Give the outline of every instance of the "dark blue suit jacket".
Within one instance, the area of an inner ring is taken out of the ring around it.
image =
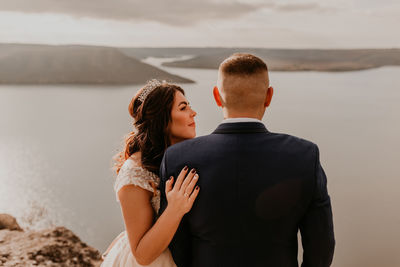
[[[170,246],[174,260],[179,267],[260,267],[270,266],[275,267],[298,266],[297,256],[298,250],[297,234],[300,229],[304,251],[302,266],[330,266],[332,259],[335,245],[330,198],[327,191],[327,182],[325,174],[320,164],[318,147],[314,143],[289,135],[269,132],[262,123],[252,122],[242,123],[222,123],[212,134],[182,142],[168,148],[165,154],[160,168],[161,212],[166,209],[165,182],[170,176],[176,177],[185,165],[196,169],[199,175],[200,192],[190,212],[184,216]]]

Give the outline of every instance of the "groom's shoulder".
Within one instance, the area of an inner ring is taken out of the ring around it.
[[[293,150],[293,148],[297,148],[297,150],[314,150],[318,149],[318,148],[317,144],[312,141],[300,137],[285,133],[273,133],[271,132],[270,134],[272,141],[276,143],[282,145],[280,146],[285,147],[288,149]]]
[[[279,139],[283,141],[288,141],[297,143],[307,145],[316,145],[315,143],[311,141],[304,138],[289,134],[285,133],[280,133],[270,132],[271,135],[275,138]]]
[[[193,149],[195,147],[204,145],[208,143],[212,137],[211,136],[213,135],[210,134],[208,135],[202,136],[191,139],[185,140],[176,144],[172,145],[173,146],[168,147],[166,151],[169,153],[172,153],[180,151],[189,149]]]
[[[300,137],[285,133],[267,132],[269,133],[265,135],[265,139],[281,147],[282,148],[286,148],[292,150],[297,147],[297,150],[313,150],[318,149],[317,145],[313,142],[309,140]],[[209,146],[211,142],[216,142],[215,138],[216,134],[209,134],[180,142],[170,147],[166,150],[170,153],[181,153],[182,151],[191,150],[196,149],[194,148]]]

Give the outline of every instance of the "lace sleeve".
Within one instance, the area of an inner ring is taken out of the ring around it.
[[[159,182],[158,177],[154,174],[145,169],[138,165],[132,160],[128,159],[121,168],[117,177],[114,185],[114,189],[116,193],[116,197],[117,201],[119,201],[118,197],[118,193],[121,188],[127,185],[135,185],[140,187],[153,193],[155,193],[153,186],[158,186]]]

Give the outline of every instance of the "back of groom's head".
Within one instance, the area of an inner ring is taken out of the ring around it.
[[[218,79],[218,86],[214,90],[214,95],[216,98],[218,104],[224,108],[224,112],[231,113],[240,116],[249,116],[253,114],[263,115],[272,98],[272,88],[269,88],[269,83],[268,70],[267,66],[263,60],[251,54],[240,53],[236,53],[224,60],[219,66]]]
[[[235,53],[223,61],[220,65],[219,69],[223,74],[228,75],[250,75],[268,70],[267,66],[264,61],[254,55],[242,53]]]

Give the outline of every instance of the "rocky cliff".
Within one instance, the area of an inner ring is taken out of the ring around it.
[[[83,242],[71,231],[63,227],[58,227],[37,231],[32,230],[28,231],[23,231],[16,221],[12,216],[5,214],[0,214],[0,266],[60,266],[64,267],[71,266],[84,266],[89,267],[96,266],[100,266],[101,262],[101,257],[99,251],[89,246]]]

